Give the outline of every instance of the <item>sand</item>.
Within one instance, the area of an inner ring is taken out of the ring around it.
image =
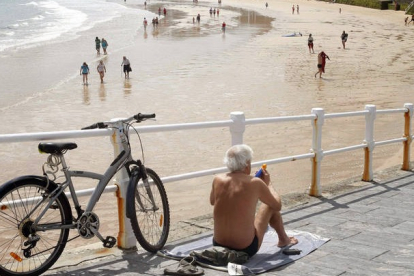
[[[156,112],[158,121],[144,123],[150,125],[227,120],[231,111],[244,111],[246,118],[272,117],[310,114],[312,108],[321,107],[328,113],[359,111],[367,104],[376,104],[378,109],[401,108],[407,102],[414,102],[412,94],[413,53],[410,49],[414,42],[413,26],[404,26],[404,12],[382,11],[316,1],[268,1],[269,7],[265,9],[265,1],[243,1],[223,0],[221,7],[214,1],[200,1],[197,6],[189,2],[149,2],[148,10],[157,10],[159,6],[166,6],[169,12],[167,18],[160,21],[159,29],[154,31],[150,25],[145,33],[141,27],[125,36],[131,43],[121,48],[122,40],[114,43],[110,40],[110,25],[97,26],[109,43],[108,55],[94,57],[89,87],[84,87],[77,71],[87,53],[66,56],[65,64],[75,67],[72,76],[47,87],[32,77],[29,83],[19,79],[14,82],[15,87],[36,87],[38,92],[28,100],[12,102],[0,109],[0,115],[4,123],[1,134],[79,129],[92,123],[117,117],[125,117],[138,112]],[[226,128],[146,134],[142,134],[146,163],[163,177],[200,170],[221,167],[223,154],[231,144],[229,132]],[[312,142],[310,122],[248,126],[243,141],[254,148],[256,161],[298,154],[308,153]],[[211,213],[208,199],[212,177],[204,177],[191,180],[166,184],[171,208],[172,223]],[[23,174],[39,174],[46,156],[37,154],[36,142],[0,144],[2,173],[1,182]],[[75,139],[80,148],[66,155],[72,169],[103,171],[113,158],[109,137],[90,139]],[[362,143],[364,136],[364,117],[352,117],[327,121],[324,127],[323,149],[328,150]],[[310,182],[310,161],[305,160],[269,166],[275,188],[283,195],[294,192],[306,193]],[[363,154],[362,150],[324,157],[322,169],[322,186],[362,176]],[[376,141],[401,137],[403,130],[402,114],[379,116],[375,128]],[[374,169],[378,171],[401,164],[402,159],[401,144],[375,148]],[[110,222],[102,226],[104,235],[116,234],[116,203],[111,194],[105,196],[98,205],[97,214],[103,213],[102,221]],[[323,79],[314,78],[317,68],[317,53],[322,50],[330,56]],[[130,59],[133,71],[129,80],[124,79],[120,67],[123,54]],[[108,71],[103,85],[94,69],[100,59],[104,60]],[[310,32],[314,36],[315,54],[310,54],[307,47],[307,37]],[[207,14],[210,7],[220,7],[220,18],[212,18]],[[346,49],[342,49],[340,35],[344,29],[349,35]],[[198,13],[202,14],[202,26],[193,25],[192,18]],[[300,15],[290,13],[292,4],[300,4]],[[301,32],[303,37],[281,37],[290,32]],[[44,48],[45,56],[56,53],[56,47]],[[75,188],[91,188],[93,183],[77,183]],[[143,8],[142,1],[128,1],[129,5]],[[227,29],[224,36],[220,29],[222,21],[226,21]],[[140,24],[143,18],[127,18]],[[96,54],[91,43],[89,56]],[[89,39],[95,35],[90,32],[83,35]],[[118,19],[110,24],[122,24],[122,19]],[[232,16],[238,12],[242,12],[242,18]],[[134,149],[140,149],[135,138]]]

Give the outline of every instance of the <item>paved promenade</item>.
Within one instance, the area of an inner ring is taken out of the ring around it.
[[[286,228],[307,231],[331,239],[330,241],[312,253],[295,262],[262,275],[406,275],[414,275],[414,172],[399,172],[394,179],[371,183],[357,184],[362,186],[351,189],[343,189],[341,193],[326,195],[324,197],[307,199],[303,203],[283,211]],[[65,252],[58,264],[59,268],[49,270],[45,275],[146,275],[163,275],[164,267],[175,268],[178,262],[165,259],[145,253],[141,249],[137,252],[124,252],[116,248],[108,250],[94,244],[87,250]],[[229,275],[226,273],[205,269],[205,275]],[[206,223],[206,218],[200,220],[201,224]],[[183,240],[174,243],[179,245]],[[190,227],[199,227],[195,225]]]

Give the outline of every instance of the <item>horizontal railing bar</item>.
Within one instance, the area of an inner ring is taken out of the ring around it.
[[[399,138],[387,140],[376,142],[375,141],[375,146],[379,146],[395,143],[407,141],[407,138],[405,137],[401,138]]]
[[[393,109],[377,110],[376,113],[378,114],[382,114],[399,113],[405,113],[409,110],[406,108],[401,108],[397,109]]]
[[[77,130],[67,131],[45,132],[30,133],[14,134],[6,134],[0,135],[0,143],[24,142],[33,141],[51,140],[60,139],[83,138],[104,136],[108,136],[112,134],[112,130],[108,129],[100,129],[98,130]]]
[[[174,182],[174,181],[190,179],[192,178],[206,176],[227,172],[229,170],[225,167],[220,167],[222,168],[217,168],[206,170],[198,171],[190,173],[183,174],[165,177],[160,179],[165,183]],[[269,164],[267,165],[273,164],[304,159],[311,158],[315,156],[315,154],[313,153],[308,153],[306,154],[298,155],[285,157],[281,158],[265,160],[261,161],[254,162],[252,163],[252,167],[259,167],[263,164]]]
[[[8,207],[13,204],[13,207],[19,207],[23,205],[21,204],[29,205],[27,204],[32,204],[41,200],[43,198],[39,196],[40,197],[36,197],[21,199],[17,199],[9,201],[7,201],[1,204],[1,207]],[[76,191],[76,195],[79,197],[90,195],[95,191],[95,188],[90,188],[92,189],[87,189]],[[119,186],[115,185],[108,185],[105,189],[103,193],[116,192]],[[68,198],[72,198],[72,196],[70,192],[65,192],[65,194]]]
[[[367,147],[367,145],[365,144],[360,144],[358,145],[351,146],[335,149],[331,150],[327,150],[323,152],[324,157],[325,156],[348,151],[355,150]]]
[[[283,122],[295,121],[308,120],[312,120],[316,119],[316,115],[312,114],[312,115],[290,116],[280,117],[273,117],[254,119],[246,119],[245,122],[246,125],[260,124],[264,123]]]
[[[232,125],[233,124],[233,120],[223,120],[223,121],[201,122],[190,123],[180,124],[173,124],[165,125],[149,126],[135,127],[135,129],[139,130],[139,133],[146,133],[164,131],[189,130],[187,129],[191,129],[210,128],[219,127],[228,127]],[[129,130],[132,131],[134,130]]]
[[[315,157],[315,153],[309,153],[305,154],[290,156],[280,158],[264,160],[262,161],[252,163],[252,166],[260,166],[263,164],[268,164],[266,165],[281,163],[285,162],[294,161],[311,158]]]
[[[355,116],[364,116],[370,112],[367,110],[364,111],[350,112],[337,113],[325,114],[325,119],[332,118],[348,117]]]
[[[106,136],[111,135],[111,129],[95,129],[93,130],[76,130],[68,131],[46,132],[27,133],[17,134],[4,134],[0,135],[0,143],[24,142],[31,141],[36,141],[60,139],[83,138]],[[233,120],[222,120],[224,121],[201,122],[190,123],[152,126],[135,127],[141,133],[147,133],[161,131],[168,131],[181,130],[196,129],[220,127],[228,127],[233,124]],[[275,117],[255,119],[246,119],[245,124],[250,125],[263,123],[284,122],[293,121],[310,120],[317,119],[315,114],[310,115],[291,116],[279,117]],[[325,114],[325,119],[334,118],[356,116],[361,116],[367,114],[367,110],[362,111]],[[402,113],[407,112],[407,108],[395,109],[377,110],[376,113],[384,114],[389,113]]]
[[[78,197],[90,195],[95,191],[95,188],[92,188],[88,189],[80,190],[76,191],[76,194]],[[118,190],[118,186],[116,185],[110,185],[106,186],[103,193],[106,193],[115,192]],[[69,192],[65,192],[65,193],[68,198],[72,198],[71,193]]]

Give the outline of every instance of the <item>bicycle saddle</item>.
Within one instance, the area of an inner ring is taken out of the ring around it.
[[[73,149],[77,148],[77,144],[75,143],[70,142],[66,143],[55,143],[50,142],[46,143],[39,143],[38,148],[40,152],[51,154],[62,154],[64,151]]]

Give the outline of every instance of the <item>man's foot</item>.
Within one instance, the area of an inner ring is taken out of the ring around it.
[[[284,247],[294,245],[298,243],[298,240],[294,237],[287,237],[287,239],[283,241],[281,240],[280,239],[277,246],[280,247]]]

